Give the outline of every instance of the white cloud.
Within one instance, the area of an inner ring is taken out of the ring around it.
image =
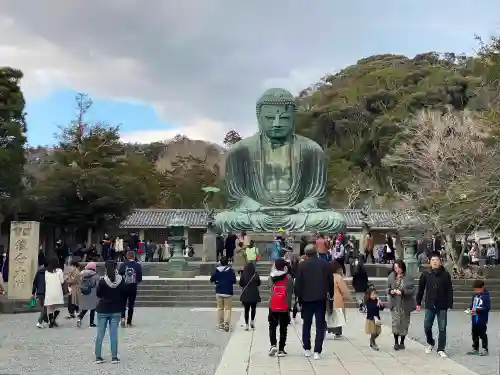
[[[159,132],[146,130],[124,136],[150,140],[180,132],[191,137],[220,141],[224,132],[232,128],[242,133],[255,128],[255,101],[266,87],[281,86],[295,92],[310,85],[328,72],[354,62],[368,54],[379,52],[415,53],[441,47],[433,44],[436,31],[426,25],[440,25],[447,30],[470,25],[471,40],[474,33],[482,34],[496,22],[494,12],[486,6],[477,7],[472,3],[457,7],[449,0],[438,3],[428,0],[411,10],[399,0],[387,0],[381,12],[380,4],[357,0],[341,3],[325,0],[318,0],[310,4],[302,0],[274,1],[255,0],[250,2],[227,0],[200,1],[194,0],[175,1],[149,0],[146,6],[137,0],[88,0],[84,2],[61,0],[30,1],[4,0],[0,17],[0,64],[17,67],[25,73],[23,85],[28,100],[64,88],[87,92],[97,98],[129,100],[154,105],[167,123],[176,124],[178,129]],[[481,19],[480,25],[470,23],[470,19]],[[455,36],[451,34],[445,37],[457,44]]]

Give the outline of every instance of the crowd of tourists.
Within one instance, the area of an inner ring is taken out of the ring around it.
[[[302,339],[304,355],[317,360],[321,358],[325,336],[334,339],[343,339],[343,327],[347,324],[345,302],[356,299],[360,312],[365,316],[365,331],[368,336],[368,344],[375,352],[380,350],[377,341],[383,327],[381,311],[389,310],[391,318],[391,329],[394,339],[393,350],[405,350],[405,340],[408,334],[412,312],[421,310],[425,305],[424,327],[427,343],[425,353],[436,352],[441,358],[446,358],[446,333],[448,312],[453,306],[453,290],[451,277],[441,263],[441,255],[437,250],[429,253],[430,270],[421,274],[417,282],[407,273],[404,260],[394,259],[392,271],[387,279],[387,301],[382,301],[375,286],[370,282],[364,265],[366,260],[365,255],[361,254],[351,267],[352,283],[355,295],[351,296],[347,283],[344,257],[342,252],[325,251],[327,237],[318,235],[313,243],[309,242],[300,251],[301,257],[287,259],[287,251],[282,252],[281,257],[274,260],[268,279],[270,291],[268,318],[270,347],[269,356],[287,356],[286,347],[288,325],[302,323]],[[490,306],[490,298],[483,281],[477,279],[473,284],[470,308],[466,312],[471,315],[472,350],[469,355],[488,355],[487,325]],[[214,284],[217,301],[217,327],[222,330],[229,331],[233,296],[238,270],[232,267],[228,258],[221,253],[219,265],[210,278]],[[240,272],[239,285],[242,289],[240,299],[244,308],[244,330],[255,329],[256,308],[261,301],[259,290],[262,282],[254,259],[246,262]],[[433,336],[432,328],[436,320],[438,328],[437,342]],[[313,319],[315,320],[315,338],[312,344],[311,331]],[[335,247],[341,243],[338,236],[335,240]]]
[[[65,304],[65,297],[67,295],[68,321],[76,320],[75,328],[81,328],[85,317],[89,313],[89,327],[96,327],[95,354],[95,363],[103,363],[102,344],[108,325],[111,351],[111,363],[118,363],[118,327],[132,327],[135,301],[138,287],[142,280],[142,267],[136,260],[136,253],[130,250],[126,255],[125,261],[119,264],[114,260],[106,260],[104,277],[97,274],[97,266],[95,262],[81,263],[74,260],[66,271],[61,268],[57,257],[51,258],[46,261],[39,267],[33,281],[32,296],[33,303],[39,306],[40,312],[36,325],[39,329],[59,327],[58,319]]]

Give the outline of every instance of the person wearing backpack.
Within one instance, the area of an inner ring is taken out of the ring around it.
[[[229,332],[232,307],[232,300],[234,292],[233,286],[236,282],[236,275],[233,269],[229,264],[227,257],[223,257],[220,262],[220,266],[216,268],[210,279],[210,283],[215,283],[215,288],[217,307],[218,328],[227,332]]]
[[[131,327],[134,309],[137,293],[138,285],[142,280],[142,266],[135,259],[135,253],[132,251],[128,251],[126,255],[127,260],[120,265],[119,269],[119,273],[123,278],[124,282],[125,300],[121,317],[121,327]],[[126,310],[128,304],[128,313]]]
[[[96,271],[96,262],[88,262],[80,276],[79,299],[80,314],[78,314],[77,327],[81,327],[82,320],[88,311],[90,311],[90,327],[96,327],[95,322],[95,310],[98,304],[97,291],[97,287],[99,280],[99,276]]]
[[[292,304],[293,284],[293,280],[288,273],[286,260],[282,259],[278,259],[274,261],[274,266],[270,274],[270,282],[271,294],[269,304],[269,314],[268,314],[270,347],[269,356],[275,356],[282,357],[288,354],[285,349],[287,335],[287,329],[290,322],[290,318],[289,311]],[[277,347],[277,331],[278,325],[280,330],[279,339],[279,343]]]
[[[242,303],[244,308],[245,330],[246,332],[250,328],[255,329],[255,324],[256,308],[257,304],[261,302],[261,296],[260,298],[259,288],[261,281],[254,262],[251,262],[246,264],[241,274],[239,284],[242,289],[240,300]]]

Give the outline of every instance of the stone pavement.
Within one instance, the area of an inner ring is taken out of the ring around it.
[[[436,353],[425,354],[423,345],[411,340],[407,340],[405,351],[396,352],[392,349],[393,341],[390,327],[384,326],[382,334],[378,340],[380,351],[375,353],[368,345],[368,338],[364,331],[364,316],[355,310],[348,310],[347,315],[348,325],[344,329],[345,338],[341,340],[326,340],[321,360],[306,359],[303,355],[301,343],[301,324],[289,325],[287,348],[288,356],[280,358],[268,356],[269,344],[267,318],[267,309],[258,309],[255,330],[248,332],[244,331],[242,317],[236,326],[215,375],[347,375],[479,375],[450,359],[440,359]]]
[[[488,357],[470,356],[464,354],[471,349],[471,330],[470,328],[471,320],[470,316],[460,311],[448,311],[447,342],[446,350],[449,356],[455,361],[480,374],[499,374],[500,332],[498,328],[500,320],[500,312],[494,311],[490,312],[488,328],[489,346],[490,355]],[[422,344],[426,343],[425,335],[423,329],[424,311],[411,314],[411,323],[409,331],[409,336]],[[391,322],[389,314],[384,314],[384,319],[387,323]],[[437,323],[434,326],[435,337],[437,337]]]
[[[0,374],[15,374],[88,375],[94,373],[124,375],[132,374],[171,375],[213,375],[231,334],[215,330],[215,313],[193,312],[186,308],[136,308],[134,316],[135,327],[119,330],[119,355],[122,363],[116,365],[110,364],[109,339],[105,339],[103,345],[103,355],[109,362],[99,365],[94,364],[94,350],[95,328],[89,328],[88,313],[83,322],[82,328],[78,329],[74,320],[60,319],[60,327],[52,329],[39,329],[34,326],[38,315],[33,313],[10,315],[0,315]],[[238,320],[238,315],[234,313],[234,321]]]

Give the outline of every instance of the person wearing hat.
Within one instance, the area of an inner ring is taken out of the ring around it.
[[[311,329],[313,317],[315,318],[316,328],[316,334],[313,358],[319,360],[322,351],[326,325],[325,319],[326,309],[326,305],[328,298],[333,298],[334,289],[333,278],[333,271],[331,265],[326,261],[318,257],[316,247],[312,244],[308,244],[305,249],[307,259],[299,263],[295,277],[295,283],[294,290],[301,306],[303,322],[302,333],[302,338],[304,353],[305,357],[311,357]]]
[[[90,315],[89,319],[90,327],[95,327],[95,310],[98,304],[97,291],[97,287],[100,278],[96,271],[97,266],[95,262],[90,262],[86,264],[85,269],[81,273],[79,293],[79,305],[80,311],[77,322],[77,327],[81,327],[82,321],[88,311],[90,311]]]

